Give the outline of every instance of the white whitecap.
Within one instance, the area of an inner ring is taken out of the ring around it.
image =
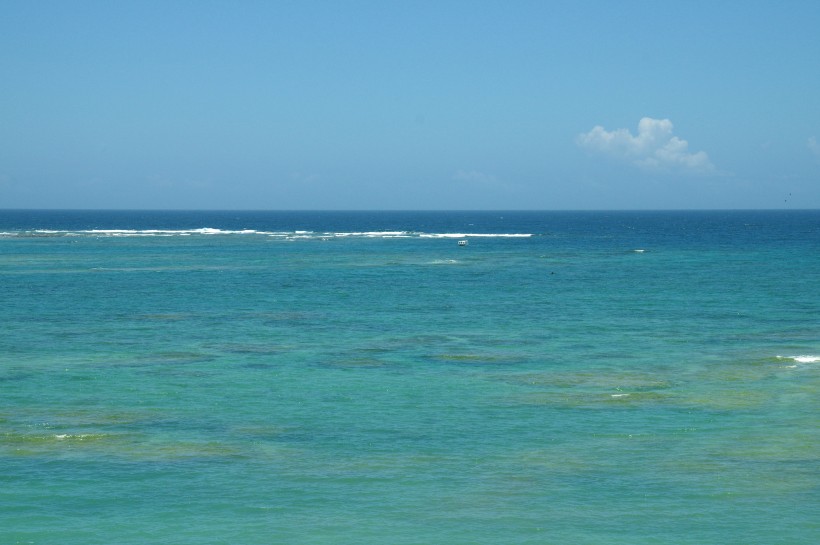
[[[419,235],[422,238],[466,238],[470,237],[479,238],[525,238],[533,236],[529,233],[423,233]]]
[[[338,238],[352,237],[357,238],[409,238],[454,239],[483,238],[528,238],[535,235],[528,233],[427,233],[414,231],[396,230],[372,231],[332,232],[321,232],[305,230],[283,231],[268,231],[249,229],[232,230],[208,227],[189,229],[115,229],[57,230],[39,229],[31,232],[40,235],[86,236],[103,237],[148,237],[197,236],[257,235],[275,237],[284,237],[290,239],[308,239],[333,237]],[[0,237],[18,236],[18,232],[0,232]]]
[[[55,434],[54,437],[55,439],[60,440],[73,439],[84,440],[88,438],[103,437],[103,435],[97,434]]]
[[[801,363],[805,364],[812,363],[816,363],[820,362],[820,356],[812,355],[783,356],[778,355],[776,359],[786,359],[791,360],[797,363]]]
[[[806,355],[801,355],[793,357],[794,361],[801,363],[815,363],[820,362],[820,356]]]

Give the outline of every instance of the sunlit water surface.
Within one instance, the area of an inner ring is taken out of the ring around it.
[[[813,544],[819,541],[820,402],[820,212],[455,213],[4,212],[0,221],[0,543],[19,544],[552,544]]]

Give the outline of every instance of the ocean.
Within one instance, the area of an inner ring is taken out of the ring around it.
[[[244,544],[557,544],[814,544],[820,542],[820,211],[584,212],[245,212],[39,211],[5,210],[0,219],[0,544]]]

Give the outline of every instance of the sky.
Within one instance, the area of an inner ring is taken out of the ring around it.
[[[643,2],[633,1],[294,1],[87,1],[3,0],[0,4],[0,208],[397,210],[401,209],[797,209],[820,208],[820,5],[815,0]]]

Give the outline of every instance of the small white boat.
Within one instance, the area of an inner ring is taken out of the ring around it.
[[[466,246],[468,245],[468,241],[466,240],[459,240],[458,243],[459,246]]]

